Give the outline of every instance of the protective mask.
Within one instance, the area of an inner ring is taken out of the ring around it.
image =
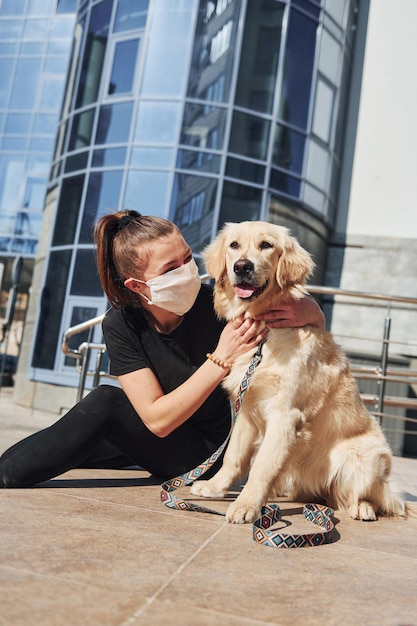
[[[198,268],[193,258],[192,260],[176,269],[156,277],[147,281],[138,281],[147,285],[150,290],[151,300],[145,295],[140,293],[150,305],[154,305],[181,316],[188,312],[195,302],[201,286],[201,280],[199,274]]]

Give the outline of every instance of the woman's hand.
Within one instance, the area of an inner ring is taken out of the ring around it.
[[[227,363],[233,363],[237,357],[256,347],[260,342],[268,333],[268,329],[263,321],[255,320],[250,318],[246,318],[242,315],[227,323],[221,334],[219,341],[214,353],[216,357]]]
[[[255,320],[263,320],[269,328],[292,328],[301,327],[309,325],[324,330],[326,325],[326,321],[322,311],[313,298],[305,297],[298,300],[290,300],[281,302],[275,307],[269,311],[255,316]]]

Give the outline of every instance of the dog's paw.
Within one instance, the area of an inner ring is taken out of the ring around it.
[[[218,487],[209,480],[200,480],[195,482],[194,482],[190,489],[191,494],[208,498],[223,497],[227,494],[227,489],[222,489]]]
[[[372,504],[367,501],[360,501],[359,503],[350,506],[348,511],[350,516],[354,519],[358,519],[364,521],[377,521],[377,516]]]
[[[226,521],[230,523],[240,524],[245,523],[251,523],[255,521],[260,515],[260,508],[252,505],[248,505],[241,502],[240,503],[238,498],[237,500],[230,504],[227,510],[226,515]]]

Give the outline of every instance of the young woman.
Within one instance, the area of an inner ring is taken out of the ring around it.
[[[162,478],[170,478],[188,471],[209,457],[224,441],[230,429],[230,411],[228,399],[220,384],[228,372],[228,364],[241,354],[254,349],[271,327],[314,325],[324,327],[324,316],[316,303],[308,298],[282,306],[279,310],[267,312],[260,317],[268,323],[264,329],[258,320],[239,318],[225,325],[215,317],[212,302],[212,287],[202,284],[191,250],[178,229],[172,222],[157,217],[143,216],[134,211],[122,211],[99,218],[95,228],[98,272],[105,292],[112,306],[103,320],[103,331],[110,360],[110,370],[118,379],[120,386],[99,385],[52,426],[36,433],[11,447],[0,457],[0,487],[25,487],[54,477],[74,467],[119,467],[135,464]]]

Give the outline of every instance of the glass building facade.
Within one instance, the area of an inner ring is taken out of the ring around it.
[[[27,259],[35,259],[41,228],[45,197],[69,58],[75,21],[77,0],[0,0],[0,261],[9,266],[17,255]]]
[[[70,384],[78,378],[60,350],[60,339],[65,328],[105,312],[107,305],[96,272],[92,235],[94,221],[106,212],[127,208],[170,218],[180,226],[198,261],[200,253],[224,222],[261,219],[290,225],[319,260],[325,253],[326,236],[334,221],[340,169],[346,99],[353,48],[356,7],[354,0],[146,0],[81,0],[76,19],[70,62],[45,206],[47,228],[42,235],[48,250],[37,288],[38,306],[33,320],[35,332],[29,363],[32,380]]]

